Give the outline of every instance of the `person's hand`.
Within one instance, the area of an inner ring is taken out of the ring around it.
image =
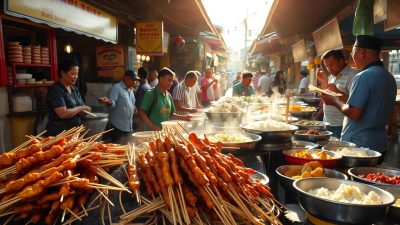
[[[332,84],[328,84],[327,89],[333,92],[337,93],[341,93],[341,91],[337,88],[335,84],[331,83]]]
[[[153,131],[160,131],[161,129],[157,126],[153,124],[150,126],[150,129]]]
[[[322,87],[326,87],[328,84],[327,76],[324,72],[322,68],[318,68],[316,71],[316,77],[318,81],[320,81]]]
[[[91,112],[92,111],[91,107],[84,105],[82,106],[82,110],[83,110]]]
[[[185,116],[181,116],[181,119],[185,121],[191,121],[191,116],[187,115],[183,115]]]
[[[337,98],[333,96],[329,95],[328,95],[321,93],[320,98],[321,96],[321,98],[327,106],[328,105],[334,105],[336,100],[337,100]]]
[[[189,111],[187,112],[192,113],[196,113],[198,110],[194,108],[192,108],[187,110]]]
[[[108,106],[112,105],[112,103],[110,99],[106,97],[99,97],[98,99],[98,103],[107,105]]]

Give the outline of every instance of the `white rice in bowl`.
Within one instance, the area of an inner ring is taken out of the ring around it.
[[[309,190],[308,193],[318,197],[326,199],[345,203],[360,204],[371,205],[375,205],[382,204],[383,202],[379,195],[372,191],[368,193],[363,192],[356,186],[349,185],[345,184],[341,184],[337,190],[330,190],[324,187]]]

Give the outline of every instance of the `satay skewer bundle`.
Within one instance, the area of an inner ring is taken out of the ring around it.
[[[206,221],[218,221],[223,224],[263,224],[267,221],[272,224],[281,224],[277,217],[279,209],[268,187],[250,176],[256,172],[244,166],[243,162],[232,155],[225,155],[220,152],[220,145],[211,144],[206,138],[202,141],[193,132],[186,139],[176,130],[161,133],[154,140],[144,144],[145,151],[138,154],[138,162],[140,174],[147,196],[155,200],[147,202],[137,209],[122,215],[119,222],[125,224],[129,223],[142,215],[158,210],[173,224],[202,224]]]
[[[68,214],[69,216],[68,223],[79,220],[95,207],[85,209],[85,205],[91,193],[95,191],[103,193],[101,190],[129,191],[124,185],[110,176],[105,170],[111,166],[124,164],[127,160],[125,153],[128,147],[112,144],[103,144],[96,141],[102,134],[102,132],[86,139],[83,127],[78,127],[65,131],[54,137],[41,138],[41,135],[33,136],[22,145],[11,151],[0,155],[0,159],[5,160],[0,162],[2,181],[0,185],[0,221],[4,218],[4,224],[17,220],[27,219],[29,223],[36,223],[43,220],[46,224],[53,224],[58,217],[63,222]],[[100,184],[97,176],[104,178],[115,186]],[[106,199],[107,195],[102,197]]]

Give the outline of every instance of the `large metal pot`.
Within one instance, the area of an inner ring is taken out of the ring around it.
[[[279,181],[283,187],[287,192],[294,193],[296,192],[296,190],[293,186],[293,182],[297,180],[291,177],[301,174],[301,171],[303,166],[301,165],[284,165],[279,167],[275,170],[275,171],[278,176]],[[349,178],[344,174],[335,170],[324,168],[324,175],[328,178],[335,178],[347,180]]]
[[[299,120],[294,122],[290,124],[292,124],[299,127],[299,129],[304,130],[314,129],[315,130],[322,130],[322,131],[326,130],[329,125],[329,123],[327,122],[319,121],[303,120]]]
[[[293,183],[294,188],[297,190],[299,202],[302,208],[312,215],[318,218],[341,224],[371,224],[376,223],[383,219],[389,208],[394,202],[394,196],[388,192],[379,188],[369,185],[363,184],[358,182],[333,178],[307,178],[298,180]],[[362,192],[367,193],[373,191],[379,195],[384,203],[375,205],[369,205],[346,203],[320,198],[308,193],[309,190],[324,187],[330,190],[337,190],[341,184],[347,184],[353,186],[357,186]]]
[[[263,138],[261,142],[265,144],[274,143],[286,143],[286,142],[291,140],[293,134],[297,129],[298,131],[298,127],[293,125],[290,128],[290,129],[278,131],[265,131],[253,129],[249,127],[245,124],[241,124],[240,127],[245,131],[249,133],[254,133],[259,135]]]
[[[205,113],[207,117],[210,122],[231,122],[236,121],[240,122],[245,113],[243,112],[207,112],[209,111],[205,112]]]
[[[261,140],[261,136],[252,133],[238,132],[233,131],[229,132],[222,132],[208,133],[204,135],[209,136],[213,136],[219,133],[223,133],[235,135],[233,134],[242,134],[252,139],[252,141],[242,142],[222,142],[222,149],[223,151],[234,152],[245,151],[254,150],[255,147],[258,141],[259,142]]]
[[[329,140],[333,133],[329,131],[320,131],[321,134],[317,135],[313,135],[307,134],[308,130],[299,130],[294,133],[294,138],[297,140],[311,142],[316,143],[320,141],[325,141]]]
[[[348,174],[352,177],[353,180],[364,183],[374,185],[382,185],[391,186],[395,187],[400,188],[400,186],[399,185],[395,185],[384,183],[381,182],[368,180],[360,177],[361,175],[365,175],[372,174],[380,173],[384,174],[388,176],[400,176],[400,170],[396,170],[388,169],[373,167],[355,167],[348,170]]]
[[[337,164],[341,167],[347,167],[368,166],[373,166],[377,165],[379,159],[382,155],[382,154],[376,151],[370,150],[366,150],[366,154],[369,156],[364,157],[345,155],[346,154],[341,154],[340,150],[344,148],[351,149],[356,149],[354,150],[358,149],[354,147],[324,147],[321,149],[325,150],[337,152],[342,155],[342,160]]]
[[[387,220],[390,221],[397,221],[398,224],[400,221],[400,206],[396,206],[392,205],[389,208],[389,210],[387,216]],[[394,199],[400,199],[400,187],[393,187],[387,186],[381,185],[383,186],[376,186],[378,187],[389,192],[390,193],[396,198]]]

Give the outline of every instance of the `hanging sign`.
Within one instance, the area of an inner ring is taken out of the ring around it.
[[[163,21],[142,21],[140,22],[136,22],[136,42],[137,54],[144,55],[163,55]]]
[[[97,69],[99,77],[111,77],[115,81],[119,80],[121,79],[125,69],[123,45],[109,45],[107,46],[100,46],[96,48]]]
[[[312,36],[313,36],[314,41],[317,52],[318,55],[322,55],[325,52],[329,50],[335,49],[339,49],[343,48],[343,44],[342,39],[340,33],[339,24],[336,17],[317,30],[313,32]]]
[[[374,3],[374,10],[373,8],[374,14],[374,24],[376,24],[387,19],[387,0],[375,0]]]
[[[307,58],[306,48],[305,46],[305,42],[303,38],[302,40],[301,40],[297,42],[293,45],[292,46],[292,52],[294,60],[294,62],[298,62],[303,60],[303,59]]]
[[[34,22],[40,23],[44,23],[52,27],[60,28],[69,31],[73,31],[77,33],[114,43],[117,43],[117,21],[116,17],[101,10],[93,6],[78,0],[9,0],[5,2],[5,13],[13,16],[26,18]]]
[[[384,23],[384,32],[389,31],[398,27],[400,27],[400,1],[398,0],[391,0],[393,1],[388,1],[388,9],[387,18]]]

